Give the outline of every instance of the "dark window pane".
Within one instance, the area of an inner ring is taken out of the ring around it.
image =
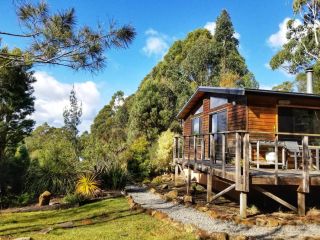
[[[210,97],[210,108],[213,108],[218,107],[227,103],[228,103],[228,99],[224,98],[212,97]]]
[[[201,118],[199,117],[192,119],[192,133],[193,135],[200,134],[201,134],[202,122]]]

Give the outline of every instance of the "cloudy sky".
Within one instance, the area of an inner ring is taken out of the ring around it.
[[[190,0],[186,1],[180,0],[106,0],[84,1],[70,0],[66,1],[54,0],[48,0],[49,5],[56,10],[74,7],[76,11],[78,24],[94,25],[98,23],[108,23],[110,19],[116,19],[120,23],[129,23],[135,26],[138,36],[128,50],[113,50],[107,54],[108,60],[107,68],[96,75],[84,72],[75,72],[69,69],[57,67],[34,67],[36,80],[35,86],[36,111],[32,117],[40,124],[46,122],[55,126],[61,126],[63,122],[62,117],[63,108],[68,104],[68,97],[73,83],[83,106],[83,118],[81,130],[88,130],[95,115],[111,98],[112,94],[118,90],[123,90],[126,96],[134,93],[142,79],[163,56],[174,41],[185,37],[187,33],[197,28],[206,28],[214,33],[215,28],[215,20],[223,8],[230,13],[236,32],[235,36],[240,40],[240,51],[245,58],[249,67],[259,82],[261,88],[269,89],[282,81],[289,80],[293,77],[281,71],[271,71],[268,63],[272,56],[286,41],[286,21],[293,16],[291,5],[292,0],[244,0],[240,1],[230,0]],[[11,32],[21,32],[20,28],[16,18],[13,3],[9,0],[0,0],[0,30]],[[4,38],[2,44],[12,47],[23,47],[26,43],[14,38]]]

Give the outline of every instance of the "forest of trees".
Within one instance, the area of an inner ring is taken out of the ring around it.
[[[216,20],[216,28],[214,34],[205,29],[197,29],[189,33],[185,38],[174,42],[163,58],[142,81],[138,89],[133,95],[126,97],[122,91],[116,92],[109,103],[102,108],[95,118],[90,131],[79,135],[78,126],[81,121],[81,102],[74,89],[70,93],[70,104],[63,113],[65,126],[59,128],[44,124],[33,129],[35,123],[29,117],[34,111],[33,85],[34,81],[32,67],[37,64],[65,65],[66,67],[94,72],[103,68],[106,60],[103,53],[108,49],[117,47],[126,48],[134,40],[135,32],[133,27],[126,25],[118,28],[112,24],[109,31],[95,31],[86,27],[76,28],[73,10],[51,14],[45,4],[23,5],[18,9],[18,16],[27,29],[27,34],[14,34],[15,37],[30,37],[31,42],[30,47],[22,50],[2,47],[0,51],[0,88],[1,92],[0,113],[0,207],[28,203],[46,189],[56,195],[74,193],[79,176],[86,174],[98,179],[102,188],[122,188],[128,180],[141,181],[169,170],[172,153],[172,141],[174,134],[181,133],[181,127],[176,118],[177,113],[199,85],[230,87],[258,88],[259,84],[248,68],[244,59],[239,52],[239,40],[235,36],[235,32],[230,16],[224,9]],[[277,89],[293,91],[295,84],[303,91],[305,76],[301,69],[306,65],[314,67],[316,79],[316,92],[320,92],[320,69],[316,55],[310,60],[310,56],[320,53],[306,53],[305,59],[297,50],[301,47],[294,30],[288,37],[292,39],[275,55],[270,64],[273,69],[284,67],[292,73],[298,73],[295,82],[286,82]],[[304,1],[295,0],[295,11],[301,11],[309,14]],[[310,49],[318,47],[316,40],[312,42]],[[12,34],[0,31],[0,34],[12,36]],[[36,30],[33,26],[31,22],[37,22]],[[308,44],[309,34],[304,41]],[[75,34],[75,29],[80,29],[79,33]],[[73,46],[85,42],[77,48]],[[300,63],[296,64],[298,56]]]

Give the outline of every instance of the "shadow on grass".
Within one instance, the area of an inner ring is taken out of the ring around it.
[[[74,224],[72,228],[69,229],[72,229],[82,227],[89,226],[106,223],[112,221],[120,219],[138,215],[143,214],[143,211],[132,211],[128,209],[127,210],[115,211],[111,213],[116,214],[121,214],[118,216],[110,216],[110,214],[102,213],[101,214],[89,217],[80,218],[72,220]],[[30,226],[18,227],[5,229],[3,232],[6,231],[11,231],[7,233],[2,235],[0,232],[0,236],[16,235],[18,234],[34,232],[38,232],[41,230],[48,228],[53,227],[53,230],[58,229],[62,229],[66,230],[68,228],[65,228],[57,226],[57,225],[65,223],[71,221],[59,221],[61,222],[57,222],[50,224],[38,224]],[[87,220],[92,220],[92,222],[83,224],[82,221],[89,221]]]
[[[93,203],[76,208],[72,209],[63,210],[47,211],[40,213],[38,212],[33,215],[27,216],[31,213],[25,214],[18,214],[17,218],[14,218],[15,213],[8,222],[1,222],[1,224],[12,224],[13,226],[1,229],[0,232],[0,236],[5,236],[9,234],[16,234],[20,232],[15,230],[30,229],[27,231],[33,231],[40,230],[44,228],[63,223],[72,221],[73,222],[77,222],[86,219],[91,219],[104,218],[111,215],[116,214],[122,214],[130,211],[128,206],[125,200],[116,202],[112,202],[113,198],[112,200],[107,200],[100,202]],[[32,224],[34,222],[38,222],[45,219],[50,219],[54,219],[50,222],[41,224],[38,223]],[[117,210],[108,210],[111,208],[117,208],[117,207],[121,209]],[[85,216],[77,217],[77,215],[87,213]],[[24,224],[28,224],[24,226],[20,226]]]

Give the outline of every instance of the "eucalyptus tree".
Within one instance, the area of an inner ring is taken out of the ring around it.
[[[282,68],[288,72],[294,74],[305,71],[305,69],[311,67],[319,61],[320,57],[320,0],[293,0],[293,11],[295,15],[287,23],[287,41],[277,53],[272,58],[270,62],[271,69],[275,69]]]

